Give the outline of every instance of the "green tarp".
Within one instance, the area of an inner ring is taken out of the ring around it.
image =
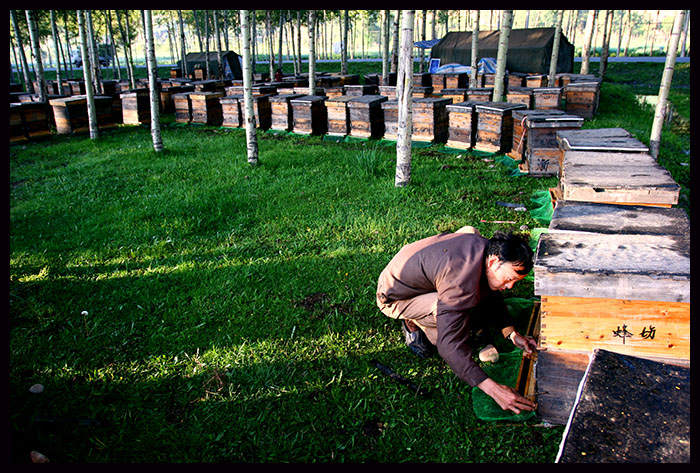
[[[509,38],[506,68],[507,72],[514,72],[540,74],[548,74],[554,40],[555,28],[531,28],[527,29],[512,29]],[[431,58],[440,58],[441,65],[452,64],[459,64],[467,66],[471,65],[472,32],[448,32],[431,50]],[[478,43],[478,59],[485,58],[497,58],[500,33],[499,29],[494,31],[480,31]],[[572,73],[574,61],[574,47],[563,34],[561,34],[557,65],[557,73]]]

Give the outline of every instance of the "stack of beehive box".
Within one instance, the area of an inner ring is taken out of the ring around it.
[[[548,351],[539,353],[536,368],[537,391],[546,391],[547,395],[538,398],[538,412],[545,421],[565,424],[592,350],[599,349],[685,366],[690,365],[690,225],[684,210],[672,207],[678,202],[680,186],[648,153],[646,147],[622,128],[561,131],[557,132],[563,156],[560,174],[560,188],[548,232],[540,236],[535,256],[535,294],[541,297],[539,320],[539,344]]]
[[[476,139],[474,149],[494,153],[507,153],[512,148],[513,122],[512,111],[520,109],[524,109],[526,105],[503,102],[483,102],[476,105],[477,121],[477,128]]]
[[[327,131],[327,109],[325,103],[327,96],[319,96],[306,95],[290,100],[293,110],[293,129],[294,133],[313,135],[324,135]]]
[[[343,95],[335,97],[329,97],[325,102],[327,113],[328,126],[327,127],[327,134],[331,136],[347,136],[350,132],[350,119],[349,102],[355,98],[354,96]]]
[[[381,138],[385,132],[385,126],[384,117],[381,104],[389,100],[386,96],[378,95],[363,95],[354,98],[354,100],[348,102],[350,118],[350,135],[354,137],[365,138]]]
[[[123,123],[131,125],[149,124],[151,120],[149,90],[146,88],[139,88],[123,92],[120,95],[122,107]]]
[[[293,128],[293,110],[290,101],[295,98],[302,97],[302,94],[292,94],[278,94],[270,97],[271,115],[271,129],[290,132]]]
[[[477,120],[476,105],[483,103],[479,101],[465,101],[446,105],[449,125],[448,130],[448,137],[446,146],[459,149],[469,149],[473,147],[475,143],[477,127]]]
[[[81,133],[89,130],[87,98],[85,95],[75,95],[73,96],[53,99],[49,102],[52,107],[56,126],[57,133],[62,134]],[[115,126],[112,111],[112,98],[105,96],[95,96],[94,98],[96,113],[96,119],[98,128],[102,128]],[[148,113],[150,118],[150,110]]]
[[[223,121],[223,112],[220,99],[225,96],[223,92],[212,91],[200,92],[191,92],[189,96],[191,103],[192,111],[191,122],[196,123],[215,126],[221,126]]]

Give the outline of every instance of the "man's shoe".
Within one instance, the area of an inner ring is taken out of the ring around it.
[[[422,358],[427,358],[431,356],[433,351],[433,346],[428,339],[424,332],[419,328],[412,332],[408,329],[405,320],[402,320],[401,328],[405,338],[406,345],[418,356]]]

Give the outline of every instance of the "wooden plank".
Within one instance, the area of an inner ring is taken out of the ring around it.
[[[587,129],[564,131],[558,133],[558,138],[560,145],[564,150],[581,151],[600,151],[623,152],[642,152],[647,153],[649,148],[631,135],[630,133],[622,128],[598,128],[594,129]]]
[[[593,297],[611,299],[650,300],[669,302],[690,302],[690,237],[681,235],[657,235],[562,233],[540,234],[534,262],[534,291],[538,296]]]
[[[536,382],[536,391],[546,393],[537,397],[537,415],[544,422],[554,425],[565,425],[573,408],[578,388],[585,372],[590,358],[588,353],[547,350],[538,353],[534,369]]]
[[[563,199],[568,200],[591,202],[641,204],[674,205],[678,203],[680,188],[668,171],[656,163],[652,156],[642,153],[579,153],[566,152],[563,159],[564,163],[561,172],[560,183]]]
[[[617,234],[642,234],[690,236],[690,225],[689,220],[684,210],[679,208],[665,208],[644,206],[605,204],[561,200],[556,203],[549,228],[549,232],[575,232]]]

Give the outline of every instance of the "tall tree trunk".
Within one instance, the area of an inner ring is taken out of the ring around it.
[[[253,109],[252,92],[252,84],[251,43],[249,23],[249,10],[240,10],[241,30],[243,41],[243,58],[242,62],[243,70],[244,94],[245,123],[246,133],[247,157],[248,163],[252,166],[258,165],[258,149],[255,118]]]
[[[342,33],[342,41],[341,70],[341,75],[346,75],[348,72],[348,40],[349,18],[349,14],[348,10],[343,10]]]
[[[686,11],[684,26],[683,29],[683,39],[682,43],[681,56],[683,57],[687,57],[687,52],[686,45],[689,26],[690,9]]]
[[[31,48],[32,55],[35,66],[35,73],[39,89],[38,93],[40,102],[46,102],[46,83],[44,75],[43,65],[37,25],[34,10],[25,10],[28,28],[30,36]]]
[[[624,10],[620,10],[619,26],[618,37],[616,52],[617,57],[620,57],[621,53],[622,42],[623,34],[623,26],[624,14]]]
[[[199,20],[199,15],[198,10],[192,10],[195,23],[195,29],[198,41],[199,47],[199,52],[203,52],[204,48],[203,49],[202,33],[202,29]]]
[[[222,55],[222,48],[219,27],[219,16],[218,14],[219,10],[213,10],[213,18],[215,31],[216,41],[217,54],[218,68],[218,73],[217,75],[219,79],[223,79],[224,75],[224,67]]]
[[[92,84],[92,68],[90,62],[90,57],[88,51],[88,41],[85,23],[85,12],[82,10],[77,10],[78,29],[79,29],[81,55],[87,102],[89,134],[91,139],[98,139],[98,134],[97,117]]]
[[[477,88],[478,68],[478,47],[480,14],[480,10],[476,10],[475,15],[474,24],[472,30],[471,60],[471,72],[469,82],[469,88]]]
[[[391,72],[397,72],[398,64],[399,35],[399,30],[401,18],[401,10],[395,10],[395,16],[393,25],[393,43],[391,61]]]
[[[180,43],[182,60],[181,64],[182,74],[183,79],[188,77],[187,70],[186,48],[185,39],[184,24],[182,14],[182,10],[178,10],[178,17],[180,37]]]
[[[610,34],[609,27],[612,28],[612,21],[611,17],[613,10],[606,10],[603,33],[603,41],[598,76],[603,79],[607,68],[607,64],[609,55],[609,48]]]
[[[397,74],[398,125],[398,133],[396,149],[397,156],[396,160],[395,187],[405,187],[410,183],[411,175],[411,157],[412,115],[413,52],[413,33],[415,10],[404,10],[402,15],[400,59]]]
[[[116,73],[114,76],[118,81],[122,80],[121,72],[121,68],[117,51],[116,42],[114,37],[112,23],[111,10],[105,10],[106,14],[106,20],[108,27],[109,34],[112,47],[113,55],[113,64],[116,65]]]
[[[309,95],[315,95],[316,79],[316,66],[315,62],[316,50],[315,32],[316,26],[316,10],[309,10],[308,15],[309,52],[308,66],[309,72]]]
[[[151,134],[154,150],[157,152],[163,152],[163,144],[161,135],[160,124],[159,95],[157,77],[157,68],[154,42],[151,10],[144,10],[144,23],[145,29],[144,34],[146,42],[146,48],[147,52],[146,57],[149,81]]]
[[[66,45],[66,49],[68,61],[67,60],[68,68],[68,77],[72,79],[74,75],[73,71],[72,56],[72,52],[70,42],[69,34],[67,24],[67,19],[68,13],[64,10],[62,11],[63,27]]]
[[[278,69],[282,70],[283,66],[283,40],[284,26],[285,18],[284,11],[280,11],[279,14],[278,43],[278,66],[277,64]],[[273,74],[269,80],[274,80],[274,76]]]
[[[499,102],[503,101],[504,91],[504,83],[509,41],[512,26],[513,10],[503,10],[503,19],[500,33],[496,69],[493,97],[494,102]]]
[[[24,49],[22,38],[16,17],[15,10],[10,10],[10,13],[18,49],[22,68],[25,90],[28,93],[34,93],[34,87],[29,72],[29,68]]]
[[[427,18],[427,10],[422,10],[421,37],[421,41],[426,41],[427,37],[426,38]],[[425,48],[419,49],[420,53],[420,62],[419,69],[420,73],[424,73],[426,68],[425,53]]]
[[[275,72],[274,67],[274,50],[273,46],[274,42],[271,21],[270,10],[266,10],[266,24],[268,41],[269,51],[268,59],[269,71],[270,79],[273,80]]]
[[[206,72],[205,79],[211,79],[210,62],[210,43],[209,39],[210,35],[209,20],[209,10],[204,10],[204,25],[205,57],[205,70]]]
[[[559,10],[556,17],[555,32],[551,57],[550,62],[550,66],[548,82],[548,87],[554,87],[556,82],[556,77],[559,51],[561,34],[564,10]]]
[[[678,10],[675,17],[671,37],[669,42],[664,70],[660,87],[650,139],[650,153],[654,158],[658,160],[660,145],[661,133],[665,119],[667,100],[672,80],[676,59],[681,29],[685,21],[686,14],[686,10]]]
[[[120,16],[120,10],[116,10],[117,20],[122,38],[123,45],[124,49],[125,59],[131,89],[135,89],[135,79],[133,67],[130,34],[130,27],[128,19],[128,11],[126,11],[125,18],[125,28],[122,24]]]
[[[382,82],[384,85],[388,85],[389,63],[390,62],[389,55],[389,36],[390,14],[390,10],[382,10],[383,16],[383,27],[382,36],[383,40],[382,43],[383,48],[382,53]]]
[[[651,38],[650,52],[649,56],[653,56],[654,44],[658,27],[658,19],[660,14],[660,10],[657,10],[655,20],[653,24]]]
[[[625,41],[624,52],[624,56],[628,56],[629,48],[633,26],[632,23],[632,17],[631,10],[627,10],[628,13],[627,18],[627,28]]]
[[[585,36],[582,51],[582,55],[581,74],[588,74],[589,72],[590,65],[591,47],[591,43],[595,26],[595,22],[597,11],[595,10],[589,10],[587,19],[586,24]]]
[[[256,10],[249,10],[249,29],[250,33],[251,63],[251,70],[253,74],[256,70],[257,46],[257,28],[256,30],[257,21]]]
[[[92,10],[85,10],[86,28],[86,32],[88,39],[88,52],[90,56],[93,69],[93,82],[95,93],[101,94],[103,91],[102,89],[101,66],[98,53],[95,46],[95,39],[92,18]]]
[[[302,52],[301,48],[302,42],[301,43],[302,32],[301,11],[297,9],[297,39],[298,61],[298,70],[297,74],[301,74],[303,69],[302,66]]]
[[[55,10],[50,10],[50,19],[53,42],[54,42],[55,54],[57,59],[56,74],[56,81],[59,95],[62,95],[62,79],[60,59],[59,44],[59,37],[56,25],[55,14]]]

